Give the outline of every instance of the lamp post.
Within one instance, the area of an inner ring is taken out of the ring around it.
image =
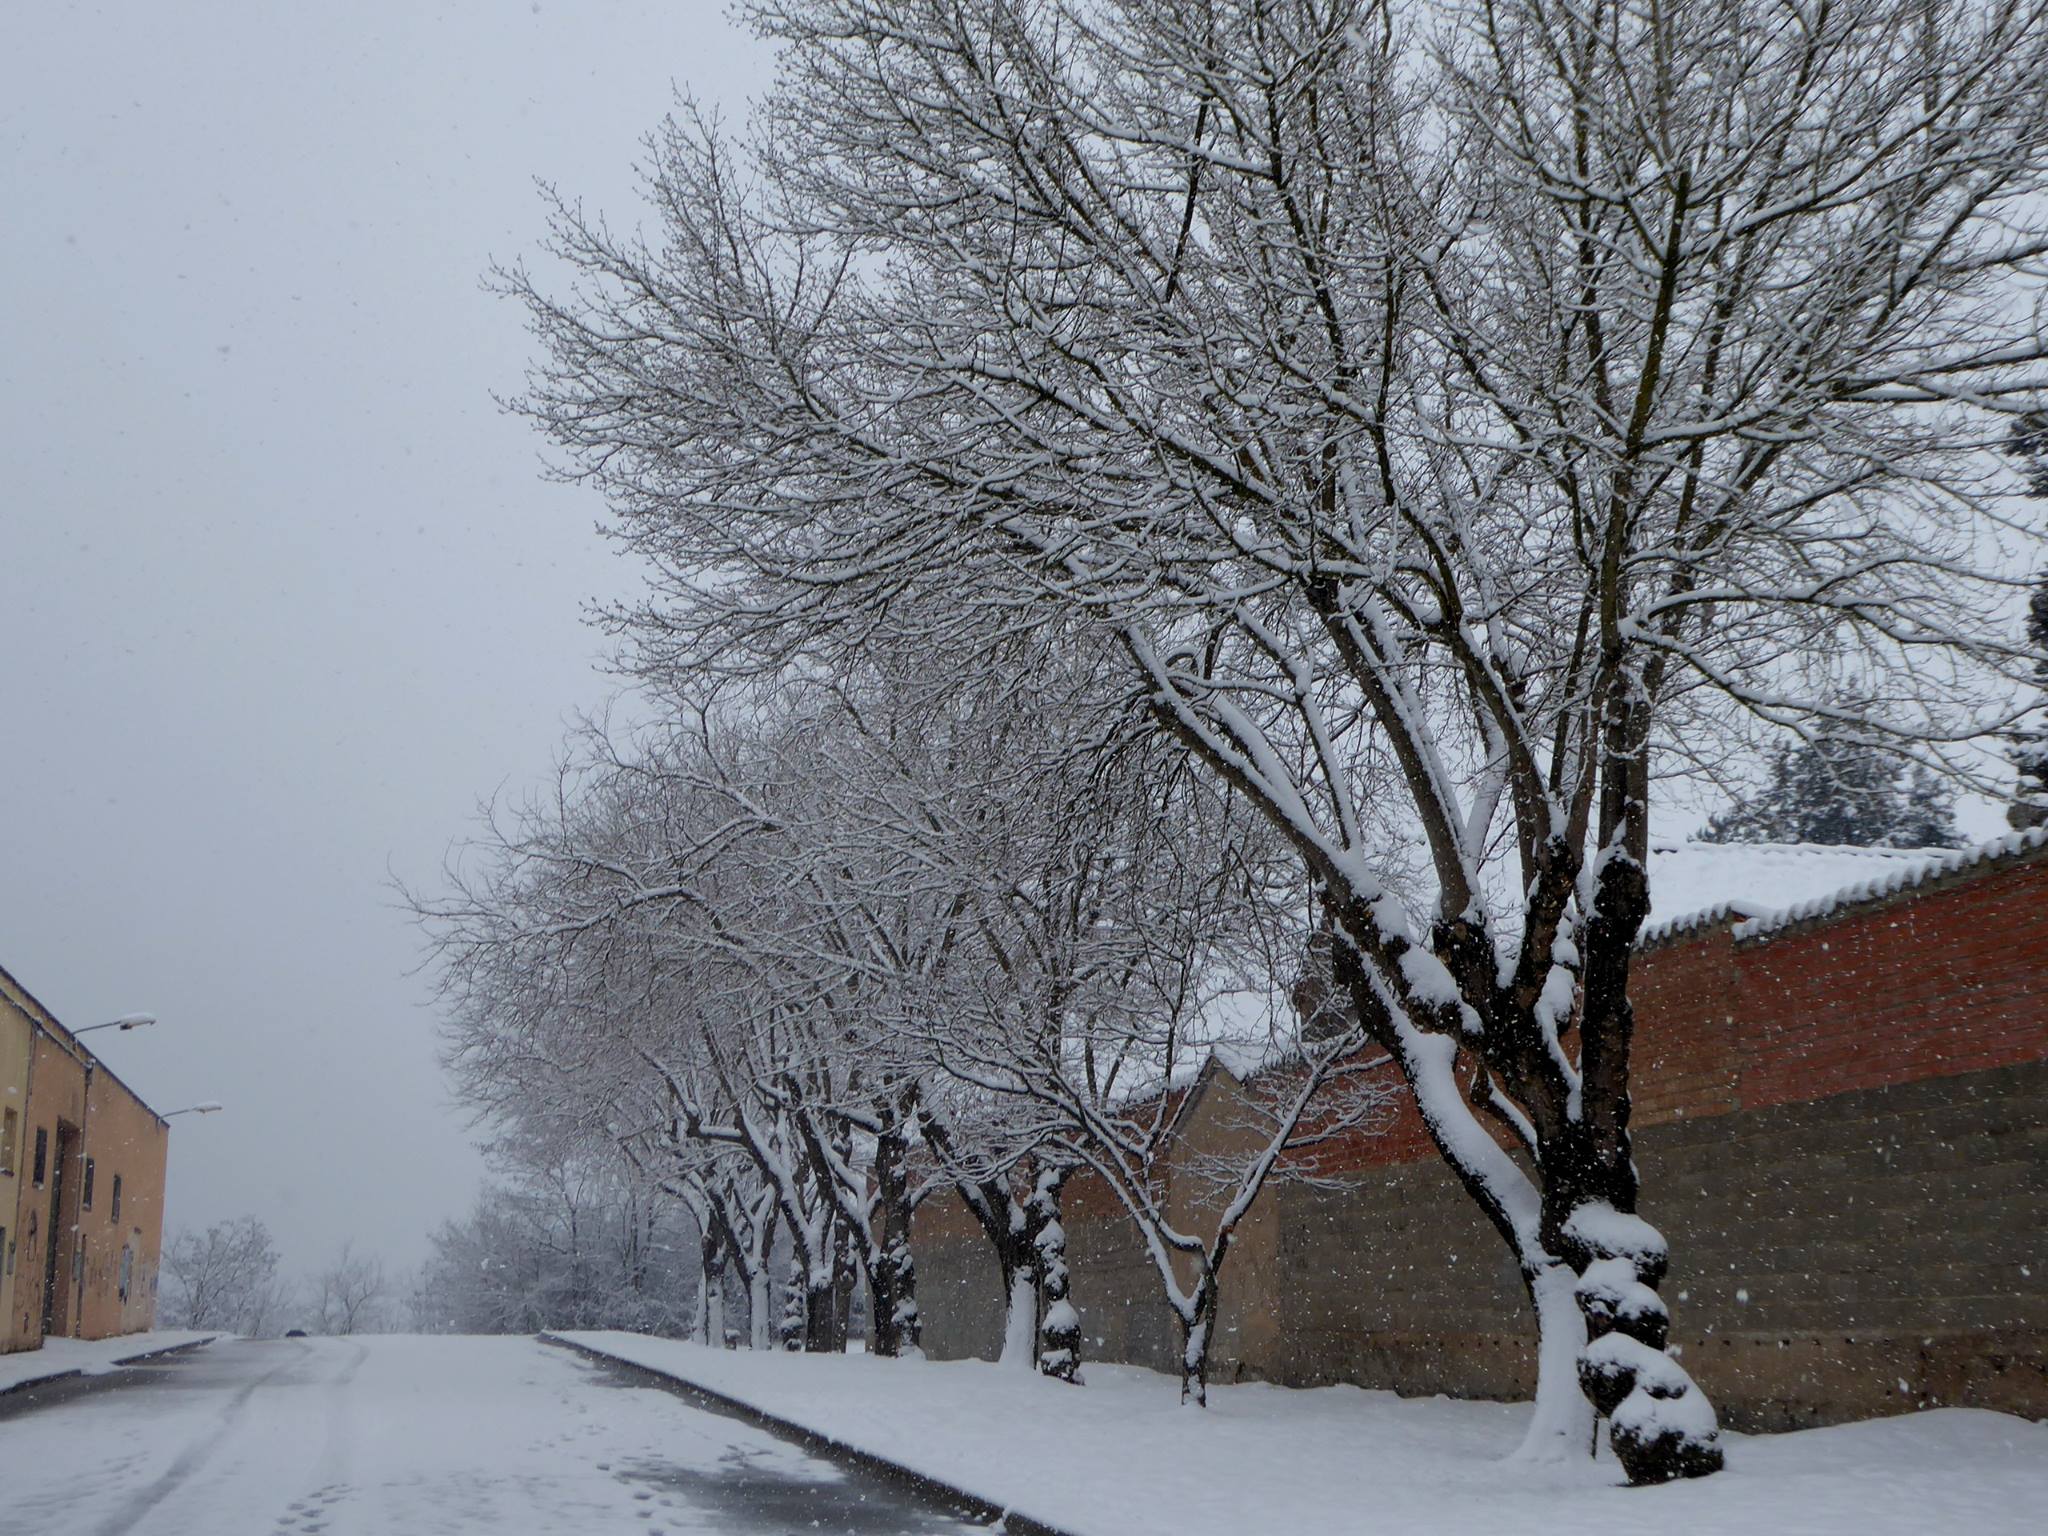
[[[112,1028],[126,1032],[138,1028],[152,1026],[158,1022],[155,1015],[145,1012],[129,1013],[108,1022],[70,1031],[75,1036],[94,1031]]]
[[[166,1119],[183,1114],[198,1114],[203,1115],[221,1111],[225,1107],[218,1102],[209,1101],[164,1113],[161,1118]]]

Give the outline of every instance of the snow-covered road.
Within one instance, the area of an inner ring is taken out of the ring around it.
[[[564,1350],[521,1338],[378,1337],[219,1343],[185,1356],[0,1401],[0,1531],[9,1536],[388,1536],[539,1536],[609,1532],[844,1533],[932,1536],[971,1529],[886,1481],[836,1467],[751,1426],[642,1385]]]

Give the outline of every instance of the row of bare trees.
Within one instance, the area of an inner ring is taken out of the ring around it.
[[[930,1184],[955,1187],[1038,1295],[1058,1290],[1061,1180],[1083,1166],[1117,1192],[1147,1238],[1186,1336],[1193,1396],[1229,1226],[1351,1063],[1383,1055],[1525,1280],[1542,1342],[1531,1456],[1583,1454],[1599,1417],[1636,1482],[1719,1467],[1714,1411],[1667,1346],[1664,1239],[1641,1214],[1630,1142],[1630,959],[1647,911],[1650,820],[1677,782],[1719,774],[1750,738],[1791,732],[1979,774],[2036,661],[2010,622],[2027,540],[1994,448],[2048,385],[2040,282],[2048,252],[2048,12],[2042,0],[1693,0],[1654,7],[1520,0],[759,0],[741,7],[782,50],[779,82],[740,132],[686,110],[649,142],[653,231],[627,238],[559,202],[551,253],[573,280],[507,272],[542,348],[523,406],[607,501],[650,586],[612,617],[666,724],[628,751],[595,750],[435,917],[456,1005],[456,1064],[476,1094],[606,1127],[704,1208],[707,1257],[757,1283],[780,1231],[799,1276],[791,1335],[832,1343],[856,1270],[872,1285],[882,1348],[916,1347],[907,1211]],[[1328,935],[1327,1031],[1269,1026],[1270,1133],[1206,1235],[1175,1229],[1148,1195],[1174,1083],[1276,992],[1307,926]]]
[[[697,1336],[722,1339],[728,1295],[744,1296],[754,1345],[843,1349],[857,1285],[865,1285],[877,1353],[917,1353],[921,1326],[909,1229],[916,1205],[940,1190],[961,1198],[989,1240],[1008,1310],[1003,1359],[1073,1381],[1082,1363],[1060,1219],[1061,1191],[1076,1171],[1100,1177],[1136,1223],[1183,1336],[1183,1391],[1201,1401],[1224,1258],[1259,1190],[1304,1148],[1369,1120],[1387,1099],[1352,1021],[1303,1036],[1289,998],[1308,936],[1307,893],[1283,843],[1235,790],[1175,766],[1085,636],[999,640],[977,670],[939,678],[874,641],[862,670],[726,687],[625,744],[590,732],[553,796],[500,816],[451,872],[451,894],[415,899],[435,941],[447,994],[450,1063],[469,1098],[523,1140],[575,1134],[613,1147],[692,1218],[698,1241]],[[1219,1052],[1247,1078],[1244,1151],[1199,1170],[1216,1188],[1197,1229],[1167,1208],[1166,1152],[1184,1089]]]
[[[615,1329],[669,1335],[684,1332],[696,1279],[691,1212],[635,1169],[616,1147],[568,1147],[506,1142],[492,1149],[495,1175],[466,1217],[445,1222],[431,1235],[429,1256],[416,1277],[408,1300],[415,1326],[424,1331],[472,1334],[532,1333],[553,1329]]]
[[[176,1234],[163,1253],[159,1289],[160,1322],[170,1327],[228,1332],[254,1338],[274,1337],[291,1328],[335,1336],[376,1330],[396,1322],[395,1298],[382,1261],[345,1242],[332,1261],[299,1283],[280,1273],[280,1253],[266,1224],[256,1217],[240,1217]]]

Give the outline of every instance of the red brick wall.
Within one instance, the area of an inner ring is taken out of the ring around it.
[[[2016,863],[1962,872],[1946,881],[1792,926],[1740,938],[1729,922],[1703,927],[1648,950],[1636,960],[1630,989],[1636,1012],[1634,1124],[1653,1126],[2048,1059],[2048,849]],[[1387,1166],[1436,1156],[1412,1102],[1406,1102],[1384,1133],[1353,1137],[1322,1151],[1319,1172]]]
[[[1811,1100],[1844,1092],[2010,1065],[2048,1057],[2048,859],[2036,859],[1735,946],[1747,1008],[1742,1098],[1746,1107]]]
[[[1632,1063],[1634,1123],[1638,1126],[1728,1113],[1740,1107],[1743,1052],[1737,1038],[1755,1002],[1743,990],[1744,977],[1729,928],[1719,924],[1637,958],[1630,988],[1637,1021]]]
[[[1725,921],[1653,945],[1635,963],[1635,1113],[1648,1213],[1673,1240],[1676,1338],[1730,1425],[1767,1430],[1957,1402],[2040,1416],[2048,1406],[2048,854],[2044,849],[1797,924],[1737,936]],[[1301,1385],[1340,1380],[1403,1391],[1510,1397],[1528,1391],[1534,1360],[1526,1300],[1505,1251],[1443,1169],[1411,1103],[1404,1102],[1389,1129],[1323,1147],[1317,1171],[1356,1174],[1329,1191],[1283,1185],[1269,1195],[1278,1227],[1272,1271],[1226,1274],[1240,1311],[1275,1308],[1279,1335],[1244,1353],[1247,1372]],[[1076,1178],[1066,1208],[1086,1347],[1093,1357],[1166,1364],[1172,1340],[1149,1268],[1131,1256],[1131,1229],[1105,1190]],[[928,1267],[927,1343],[940,1356],[993,1348],[1000,1304],[979,1239],[919,1216],[919,1265]]]

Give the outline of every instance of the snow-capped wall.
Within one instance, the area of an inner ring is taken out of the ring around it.
[[[2048,1415],[2048,913],[2048,836],[2036,831],[1956,852],[1685,846],[1659,851],[1666,904],[1702,903],[1664,926],[1635,964],[1635,1123],[1645,1211],[1671,1241],[1673,1338],[1731,1426],[1779,1429],[1943,1403]],[[1503,1247],[1456,1188],[1410,1106],[1384,1134],[1332,1143],[1319,1165],[1333,1187],[1275,1189],[1244,1234],[1225,1283],[1214,1368],[1302,1384],[1347,1381],[1414,1394],[1521,1396],[1533,1381],[1526,1296]],[[1172,1330],[1148,1265],[1113,1203],[1077,1179],[1065,1215],[1085,1349],[1095,1357],[1170,1365]],[[939,1355],[983,1350],[994,1316],[992,1266],[971,1223],[932,1201],[917,1218],[927,1347]]]
[[[1750,933],[1828,913],[1846,905],[1877,898],[1990,861],[1997,861],[2044,846],[2048,829],[2035,829],[1964,849],[1901,849],[1802,844],[1720,844],[1681,842],[1653,847],[1650,861],[1651,913],[1640,942],[1647,947],[1720,922],[1739,922]]]

